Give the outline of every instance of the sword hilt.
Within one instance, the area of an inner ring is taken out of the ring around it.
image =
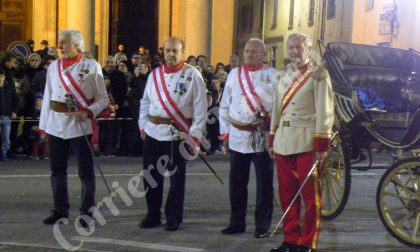
[[[73,94],[69,93],[66,93],[65,96],[65,102],[66,104],[73,112],[78,110],[78,109],[74,100]]]

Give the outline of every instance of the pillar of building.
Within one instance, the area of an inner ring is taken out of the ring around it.
[[[56,46],[56,39],[57,21],[56,23],[57,14],[56,10],[57,8],[57,0],[36,0],[38,1],[33,0],[32,23],[32,38],[35,42],[35,50],[40,49],[40,42],[43,40],[47,40],[50,46]]]
[[[179,14],[183,13],[185,15],[179,15],[179,19],[182,26],[179,28],[185,31],[184,32],[180,31],[181,35],[183,32],[186,45],[185,55],[205,55],[210,58],[211,46],[211,13],[211,4],[210,6],[211,1],[207,0],[186,0],[181,4],[179,5],[180,11],[181,10]]]
[[[85,42],[85,51],[95,55],[95,46],[94,48],[95,40],[95,0],[67,0],[67,29],[72,29],[79,30],[82,34],[84,38]]]
[[[110,12],[109,7],[109,0],[96,0],[95,5],[95,42],[98,46],[97,59],[100,64],[104,64],[105,59],[108,54],[109,40],[109,19],[111,18],[109,15]]]
[[[159,12],[158,17],[159,26],[158,33],[158,47],[162,46],[164,41],[170,37],[171,33],[171,1],[165,0],[160,0],[158,4],[158,8]]]
[[[229,58],[233,51],[234,20],[234,15],[235,11],[234,6],[234,1],[226,1],[218,0],[213,2],[211,23],[212,21],[211,40],[211,63],[215,66],[217,62],[221,62],[225,64],[229,64]]]

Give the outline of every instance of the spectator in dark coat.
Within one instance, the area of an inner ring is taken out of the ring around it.
[[[18,104],[18,99],[15,88],[12,74],[18,63],[17,60],[17,56],[9,52],[4,52],[0,61],[0,115],[1,137],[2,142],[1,146],[0,161],[7,161],[8,159],[7,152],[10,147],[10,140],[11,120],[16,118],[17,114]]]
[[[140,101],[143,96],[144,91],[146,84],[148,76],[151,71],[151,66],[147,63],[143,63],[139,66],[134,69],[135,76],[130,84],[131,89],[128,95],[128,100],[130,111],[130,116],[134,119],[130,123],[129,136],[131,149],[129,150],[129,154],[135,156],[140,156],[142,152],[142,140],[139,135],[139,128],[138,123],[140,108]]]
[[[48,55],[49,44],[47,40],[42,40],[41,43],[41,49],[36,51],[36,53],[38,53],[41,57],[42,58],[46,56],[47,55]]]
[[[43,94],[44,92],[45,85],[46,81],[46,76],[47,70],[50,64],[55,60],[54,56],[50,55],[46,55],[42,60],[42,65],[43,69],[40,71],[35,73],[35,74],[32,80],[31,87],[31,88],[35,94]]]
[[[116,117],[118,118],[122,117],[126,117],[127,112],[122,109],[127,101],[128,84],[125,75],[119,71],[115,69],[116,67],[114,59],[112,56],[108,56],[105,61],[105,65],[103,68],[103,72],[104,76],[108,76],[110,80],[110,84],[109,89],[113,96],[115,102],[118,106]],[[121,131],[121,121],[113,121],[113,130],[114,132],[112,144],[113,148],[112,149],[112,153],[116,153],[119,146],[119,142]]]

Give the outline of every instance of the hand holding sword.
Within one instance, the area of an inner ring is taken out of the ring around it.
[[[70,93],[66,93],[65,96],[65,101],[68,107],[71,108],[72,113],[75,117],[76,121],[81,122],[85,121],[88,117],[88,113],[86,111],[80,110],[78,108],[74,100],[74,98],[72,94]]]

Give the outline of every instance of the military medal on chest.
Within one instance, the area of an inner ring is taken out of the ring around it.
[[[174,91],[175,94],[178,94],[182,96],[187,90],[186,91],[185,79],[185,75],[184,70],[181,74],[179,82],[176,85],[176,87]]]
[[[86,76],[89,72],[89,70],[84,63],[81,66],[81,67],[78,74],[79,78],[79,82],[82,83],[84,80],[85,74]]]

